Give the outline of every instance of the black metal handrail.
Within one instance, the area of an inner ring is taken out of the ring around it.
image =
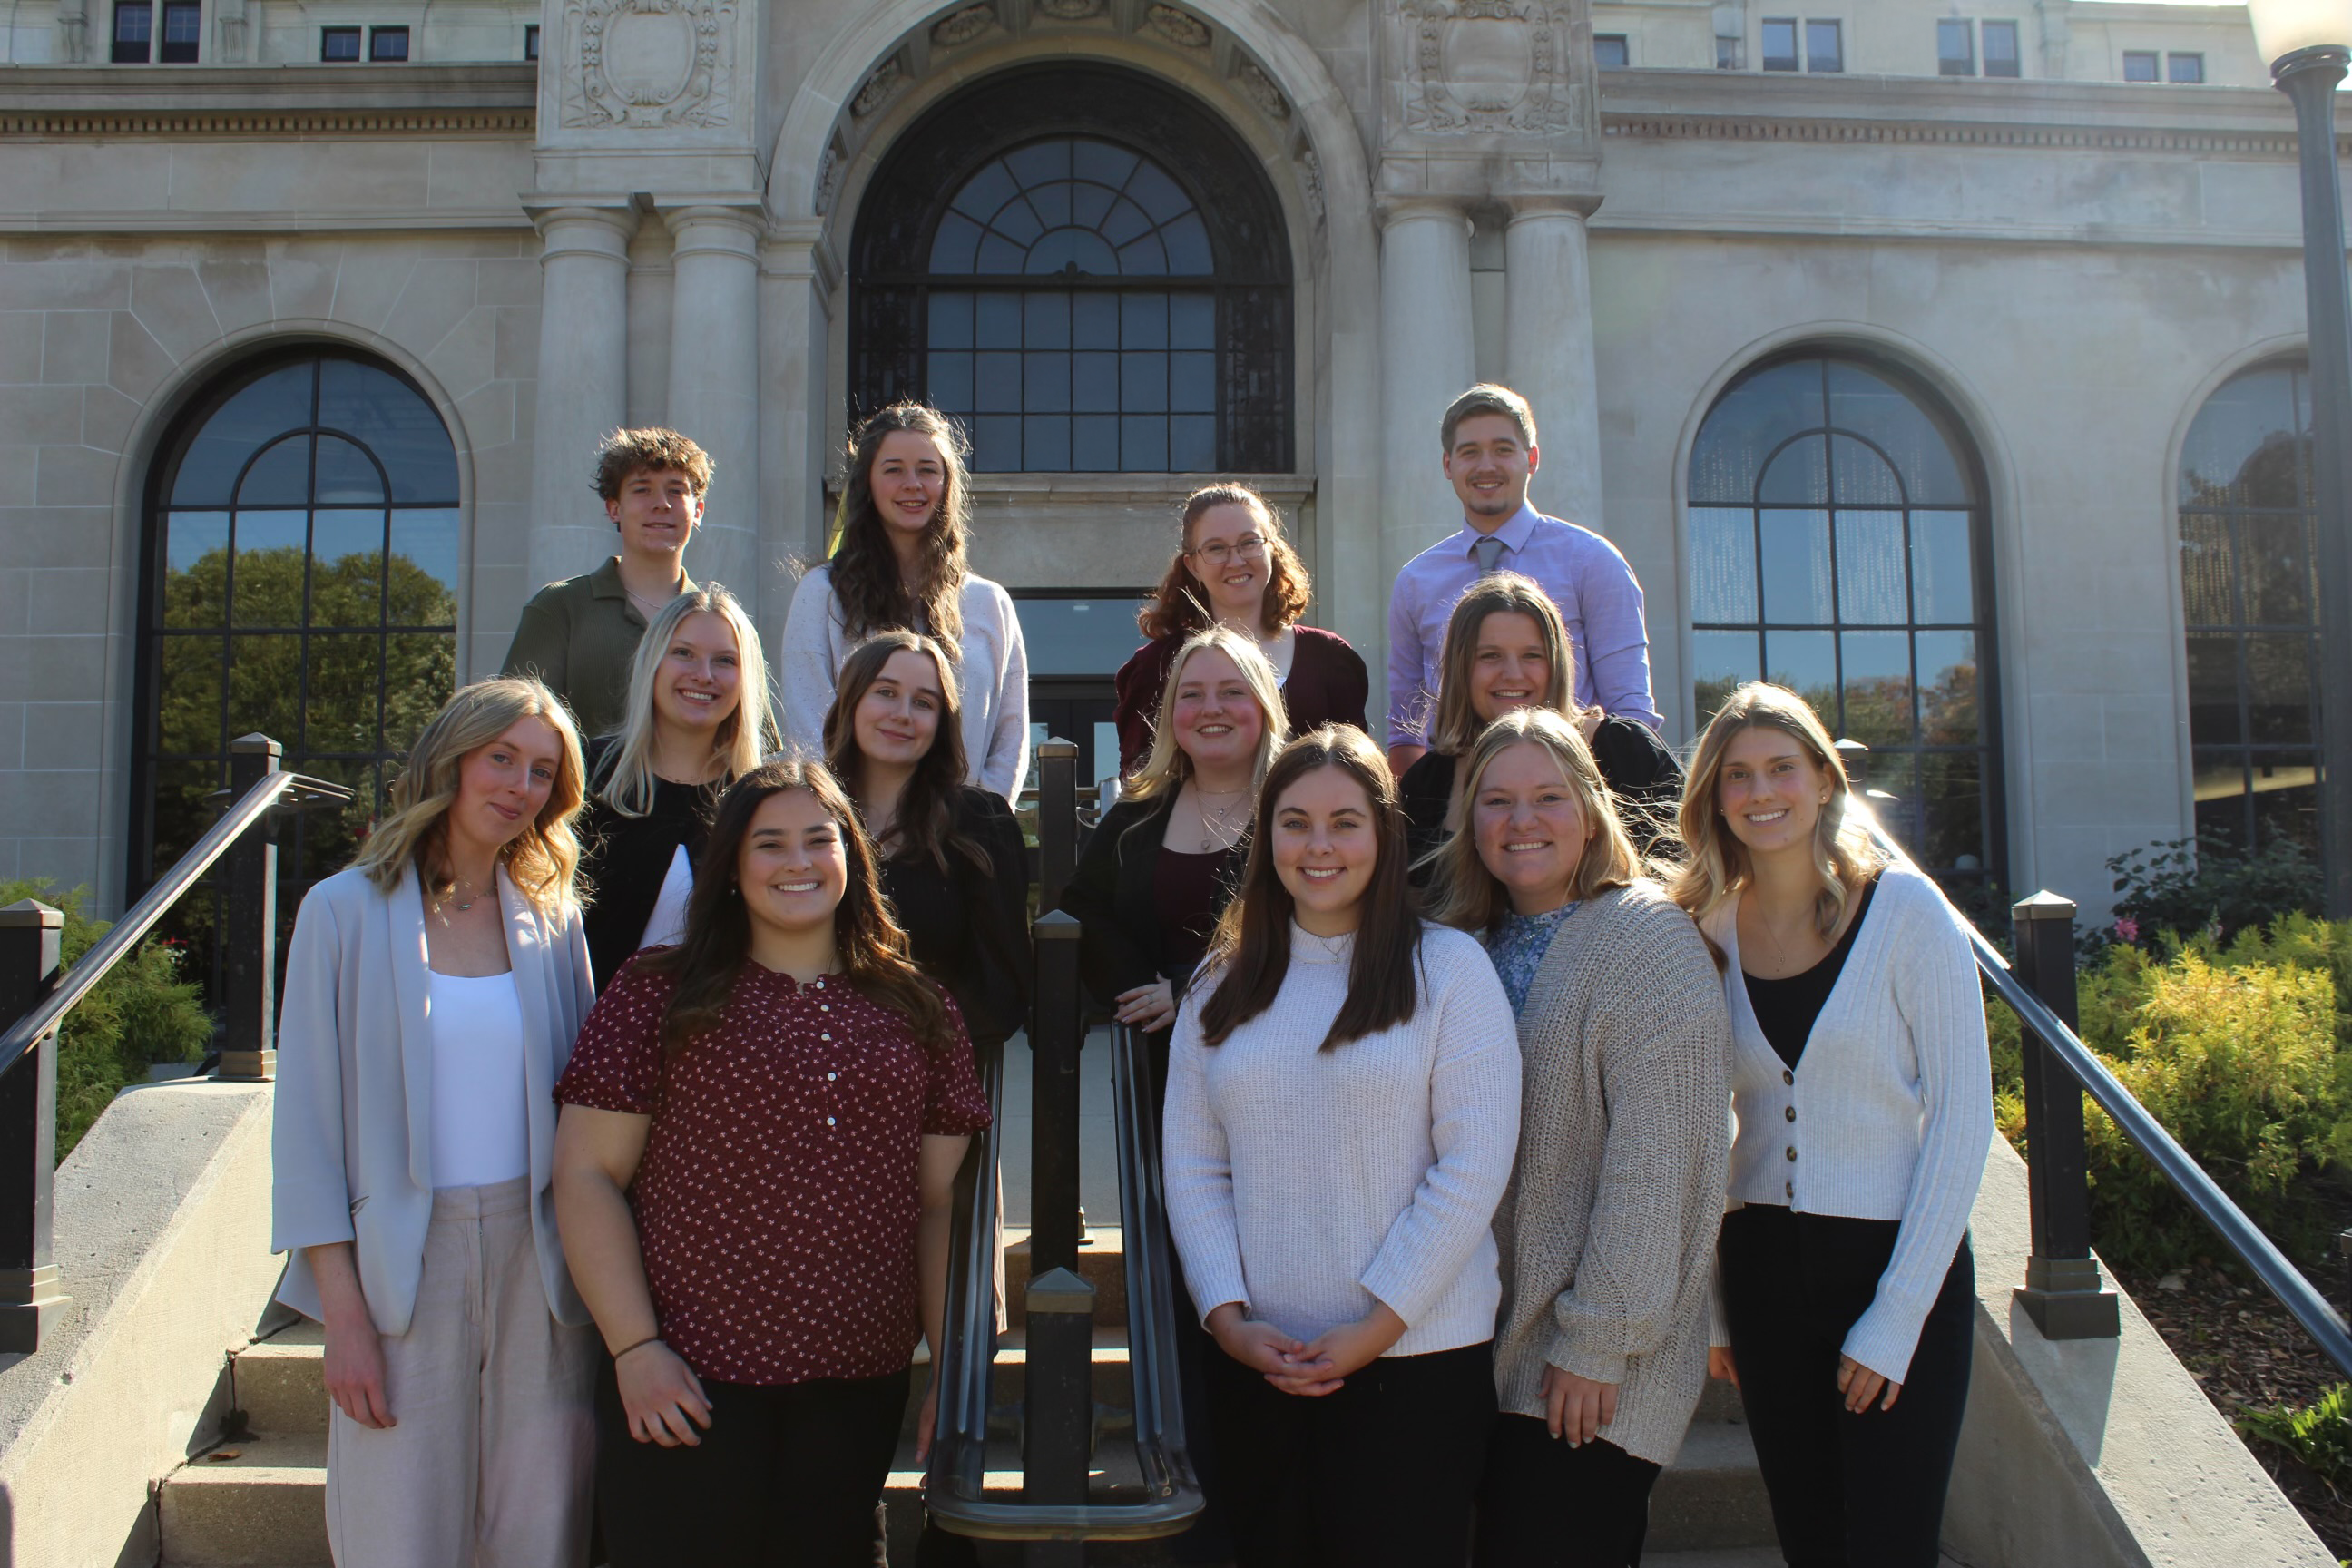
[[[1998,949],[1947,899],[1947,906],[1968,934],[1978,969],[2001,1000],[2016,1013],[2028,1037],[2078,1089],[2088,1094],[2233,1253],[2299,1322],[2338,1369],[2352,1376],[2352,1332],[2327,1300],[2084,1044],[2047,1000],[2021,982]],[[2081,1160],[2045,1160],[2044,1141],[2062,1145],[2067,1131],[2056,1096],[2032,1093],[2029,1085],[2027,1144],[2033,1184],[2034,1263],[2063,1268],[2075,1248],[2050,1237],[2053,1210],[2084,1210],[2083,1258],[2087,1259],[2086,1194],[2081,1185]],[[2063,986],[2061,1001],[2071,1012],[2073,989],[2073,905],[2046,894],[2019,903],[2021,957],[2026,952],[2026,928],[2044,912],[2034,907],[2039,900],[2060,910],[2062,918],[2040,922],[2061,928],[2035,947],[2064,954],[2058,962],[2035,966],[2048,971],[2045,991]],[[1899,864],[1916,870],[1916,865],[1862,801],[1853,803],[1874,843]],[[2041,1292],[2042,1299],[2097,1293],[2095,1274],[2087,1285]],[[2074,1149],[2080,1148],[2080,1100],[2074,1096]],[[2031,1263],[2025,1304],[2032,1310],[2036,1289]],[[2071,1168],[2054,1173],[2052,1163]]]
[[[1191,1460],[1182,1417],[1175,1304],[1160,1141],[1144,1038],[1129,1025],[1113,1025],[1112,1059],[1131,1380],[1137,1450],[1145,1489],[1176,1521],[1189,1522],[1206,1504]]]
[[[268,773],[236,799],[205,834],[60,978],[46,998],[0,1036],[0,1073],[5,1073],[27,1049],[53,1029],[147,935],[153,927],[244,835],[278,805],[350,800],[351,791],[333,783],[281,772]]]

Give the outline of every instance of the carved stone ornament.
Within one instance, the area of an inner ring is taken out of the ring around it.
[[[1069,21],[1084,20],[1100,15],[1105,7],[1105,0],[1034,0],[1036,13],[1059,20]]]
[[[1244,92],[1263,113],[1276,121],[1288,121],[1290,109],[1281,90],[1265,71],[1255,63],[1245,60],[1239,65],[1234,77]]]
[[[729,119],[735,0],[567,0],[563,13],[566,36],[577,42],[579,70],[566,80],[562,96],[562,124],[578,127],[617,125],[639,128],[721,125]]]
[[[837,194],[839,159],[835,146],[829,144],[820,160],[816,173],[813,205],[814,212],[820,216],[829,215]]]
[[[866,117],[884,103],[899,82],[902,74],[896,58],[886,61],[870,75],[851,103],[852,115],[858,118]]]
[[[1211,33],[1207,25],[1190,14],[1173,5],[1163,4],[1152,4],[1147,10],[1146,20],[1152,29],[1170,41],[1186,48],[1205,48],[1211,41]]]
[[[971,41],[988,31],[996,23],[995,12],[990,5],[981,4],[967,6],[950,14],[934,25],[930,34],[933,44],[942,47],[951,47]]]
[[[1302,195],[1313,221],[1319,226],[1324,222],[1326,215],[1326,200],[1318,155],[1311,146],[1301,150],[1297,156]]]
[[[1587,89],[1571,70],[1572,6],[1559,0],[1397,0],[1393,36],[1400,47],[1393,54],[1403,91],[1403,128],[1411,132],[1443,134],[1516,133],[1537,134],[1589,131]]]

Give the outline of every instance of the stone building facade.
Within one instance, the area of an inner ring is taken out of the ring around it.
[[[307,823],[287,874],[305,881],[345,855],[386,765],[448,682],[496,670],[523,599],[611,550],[586,475],[596,437],[620,423],[673,423],[714,453],[719,479],[688,569],[735,588],[773,639],[801,563],[821,554],[850,411],[902,392],[933,397],[973,428],[982,469],[976,565],[1014,590],[1034,650],[1040,721],[1087,738],[1173,539],[1174,503],[1207,472],[1239,471],[1283,507],[1317,578],[1314,611],[1381,665],[1387,587],[1401,563],[1459,521],[1436,461],[1437,414],[1472,379],[1506,378],[1533,398],[1543,427],[1538,504],[1606,531],[1642,577],[1669,740],[1687,739],[1726,682],[1759,672],[1794,679],[1874,750],[1873,781],[1925,857],[1957,878],[2102,899],[2107,855],[2195,829],[2309,837],[2313,720],[2299,234],[2292,123],[2231,6],[1852,0],[1815,6],[1526,0],[644,0],[199,3],[19,0],[0,86],[0,430],[18,479],[0,514],[0,875],[49,876],[117,908],[200,828],[228,736],[279,733],[294,765],[359,785],[362,808]]]

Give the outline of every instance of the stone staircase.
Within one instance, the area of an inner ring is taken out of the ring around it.
[[[227,1370],[229,1429],[216,1445],[165,1479],[157,1494],[164,1568],[324,1568],[328,1562],[323,1504],[327,1415],[320,1331],[306,1321],[236,1352]],[[1711,1385],[1677,1463],[1662,1477],[1654,1495],[1647,1563],[1661,1568],[1767,1568],[1780,1562],[1738,1397],[1727,1386]],[[1120,1479],[1129,1394],[1121,1241],[1117,1229],[1097,1227],[1080,1268],[1097,1291],[1093,1363],[1103,1482],[1115,1496]],[[996,1429],[1003,1460],[992,1457],[988,1484],[1016,1489],[1020,1481],[1017,1426],[1024,1340],[1020,1307],[1027,1274],[1025,1237],[1009,1235],[1008,1282],[1013,1330],[1001,1342],[996,1365]],[[912,1458],[916,1411],[910,1405],[886,1496],[893,1563],[912,1564],[921,1518],[921,1473]],[[1176,1561],[1167,1542],[1092,1547],[1088,1560],[1104,1564],[1157,1565]],[[987,1543],[982,1548],[984,1563],[1017,1564],[1018,1545]]]

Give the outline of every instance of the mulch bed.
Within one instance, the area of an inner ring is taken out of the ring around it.
[[[2118,1269],[2116,1277],[2222,1415],[2233,1422],[2245,1410],[2310,1405],[2342,1376],[2281,1303],[2241,1268],[2202,1262],[2174,1273],[2143,1276]],[[2338,1560],[2352,1558],[2352,1499],[2276,1446],[2249,1439],[2248,1449],[2278,1483],[2326,1547]],[[2307,1274],[2342,1311],[2347,1304],[2344,1263],[2331,1257],[2300,1260]]]

